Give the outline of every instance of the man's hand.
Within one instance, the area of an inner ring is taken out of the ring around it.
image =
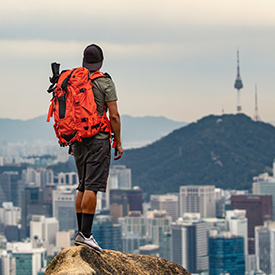
[[[123,153],[123,149],[121,145],[122,144],[116,144],[115,149],[115,154],[116,158],[115,156],[114,160],[117,160],[121,158]]]

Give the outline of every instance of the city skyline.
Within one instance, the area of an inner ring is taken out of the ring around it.
[[[29,0],[24,2],[16,1],[2,3],[0,14],[2,28],[0,32],[1,57],[0,75],[1,87],[0,118],[30,119],[47,113],[50,97],[46,91],[49,85],[50,63],[54,61],[60,62],[62,69],[81,66],[82,52],[88,43],[96,43],[102,46],[106,57],[102,70],[110,73],[117,85],[120,113],[135,116],[163,116],[178,121],[193,122],[209,114],[236,113],[237,100],[234,85],[236,74],[236,50],[240,52],[240,67],[243,86],[241,93],[242,111],[253,118],[255,110],[254,87],[257,82],[259,116],[264,121],[275,121],[275,114],[273,106],[275,95],[273,91],[275,87],[274,78],[275,59],[273,47],[275,43],[273,35],[275,20],[272,12],[275,8],[275,3],[270,0],[259,1],[253,0],[222,2],[217,0],[179,1],[162,0],[157,4],[152,0],[141,2],[134,1],[130,3],[120,0],[115,3],[109,0],[103,2],[96,6],[97,13],[93,12],[93,2],[85,0],[80,3],[68,3],[62,0],[57,3],[52,1],[45,2]]]

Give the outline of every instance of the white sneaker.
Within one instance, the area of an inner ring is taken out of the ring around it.
[[[79,232],[76,234],[75,241],[75,245],[84,245],[89,247],[90,248],[94,249],[96,252],[101,253],[103,252],[102,248],[99,246],[93,237],[92,233],[91,236],[88,238],[85,237],[82,233],[83,232]]]

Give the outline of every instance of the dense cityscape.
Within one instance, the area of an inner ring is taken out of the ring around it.
[[[223,274],[275,274],[275,223],[275,210],[272,202],[275,195],[275,176],[264,173],[254,178],[251,184],[251,192],[242,190],[225,190],[209,185],[191,186],[180,186],[178,193],[160,194],[152,194],[149,201],[143,201],[144,190],[136,186],[132,186],[131,170],[123,165],[112,165],[108,181],[108,189],[106,193],[98,193],[97,210],[93,230],[94,236],[102,248],[135,254],[159,256],[182,266],[192,274],[218,275]],[[52,155],[31,157],[0,157],[1,170],[0,179],[0,213],[1,247],[0,274],[43,274],[48,264],[62,249],[74,245],[74,238],[77,228],[75,213],[75,198],[78,181],[77,172],[54,172],[50,165],[67,161],[69,156],[64,148]]]

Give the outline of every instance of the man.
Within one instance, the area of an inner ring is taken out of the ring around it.
[[[110,133],[99,132],[98,134],[92,137],[86,138],[81,142],[77,141],[72,145],[72,153],[75,159],[79,180],[78,192],[75,205],[79,232],[77,234],[75,240],[75,245],[87,245],[101,254],[102,250],[93,237],[92,233],[92,227],[97,201],[97,191],[105,192],[109,170],[110,162]],[[103,116],[105,105],[108,108],[111,127],[116,141],[115,150],[115,160],[120,159],[124,151],[121,144],[120,127],[120,117],[117,105],[117,96],[114,83],[110,77],[101,77],[93,80],[93,91],[99,115]],[[83,58],[83,62],[82,66],[86,68],[92,73],[96,72],[101,68],[103,61],[103,53],[101,48],[95,44],[91,44],[84,49]]]

